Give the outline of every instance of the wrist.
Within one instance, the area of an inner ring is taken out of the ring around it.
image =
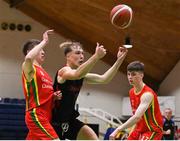
[[[100,57],[96,54],[93,55],[94,60],[96,60],[96,61],[100,59]]]
[[[117,128],[118,132],[122,131],[121,128],[122,127],[119,127]]]
[[[118,60],[124,60],[126,56],[126,55],[122,56],[121,56],[116,59]]]
[[[43,39],[41,42],[41,44],[45,45],[49,42],[47,40]]]

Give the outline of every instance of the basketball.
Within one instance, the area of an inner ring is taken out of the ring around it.
[[[122,4],[115,6],[111,11],[110,15],[110,19],[112,24],[113,25],[118,28],[123,29],[127,28],[130,24],[132,19],[132,13],[133,15],[132,9],[128,6],[124,4]]]

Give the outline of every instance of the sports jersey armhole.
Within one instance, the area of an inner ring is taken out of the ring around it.
[[[24,70],[22,70],[22,74],[24,79],[27,80],[26,76],[25,75]]]
[[[36,73],[36,69],[34,65],[33,66],[34,71],[33,69],[34,73],[32,79],[29,81],[28,80],[26,77],[25,72],[24,74],[24,70],[22,70],[22,74],[24,78],[27,82],[30,82],[33,80]]]
[[[154,101],[154,94],[150,91],[148,91],[148,93],[152,95],[153,97],[153,98],[149,106],[150,107],[151,107]],[[142,97],[145,93],[144,93],[140,96]],[[147,92],[146,92],[146,93],[147,93]]]

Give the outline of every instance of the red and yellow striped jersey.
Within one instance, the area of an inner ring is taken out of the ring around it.
[[[34,70],[34,74],[33,79],[29,82],[27,81],[25,76],[23,72],[22,74],[23,88],[26,101],[26,111],[32,110],[34,108],[41,106],[41,109],[45,111],[49,111],[49,113],[51,113],[53,101],[53,83],[51,78],[46,71],[42,68],[38,66],[34,65],[33,64]],[[50,118],[49,116],[48,118]]]
[[[140,103],[141,96],[145,93],[148,92],[152,93],[154,97],[150,105],[139,122],[136,125],[135,130],[139,131],[140,132],[152,131],[153,132],[162,132],[163,120],[160,110],[159,103],[158,104],[157,94],[150,88],[146,85],[145,85],[142,90],[139,94],[135,94],[134,89],[133,87],[129,92],[130,96],[130,100],[133,113],[134,115]]]

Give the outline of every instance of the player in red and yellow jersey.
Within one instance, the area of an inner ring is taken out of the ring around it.
[[[25,56],[25,59],[22,65],[22,76],[24,93],[26,101],[26,114],[25,118],[26,124],[29,130],[29,132],[26,139],[31,140],[49,140],[58,139],[58,137],[56,133],[50,123],[53,103],[54,98],[62,98],[60,97],[60,93],[59,91],[54,93],[53,89],[53,85],[51,77],[48,74],[42,67],[41,65],[43,64],[45,57],[45,53],[43,49],[46,45],[48,42],[48,34],[52,32],[52,30],[47,30],[43,35],[43,40],[41,41],[33,39],[26,42],[23,48],[23,52]]]
[[[130,100],[133,113],[133,116],[129,118],[126,122],[118,127],[110,136],[111,139],[115,139],[117,134],[121,131],[125,129],[134,125],[133,131],[129,134],[128,140],[161,140],[162,136],[162,131],[163,121],[158,102],[157,95],[154,91],[143,82],[144,72],[144,64],[138,61],[133,61],[135,62],[130,63],[127,68],[127,75],[129,82],[133,87],[129,92],[130,96]]]

